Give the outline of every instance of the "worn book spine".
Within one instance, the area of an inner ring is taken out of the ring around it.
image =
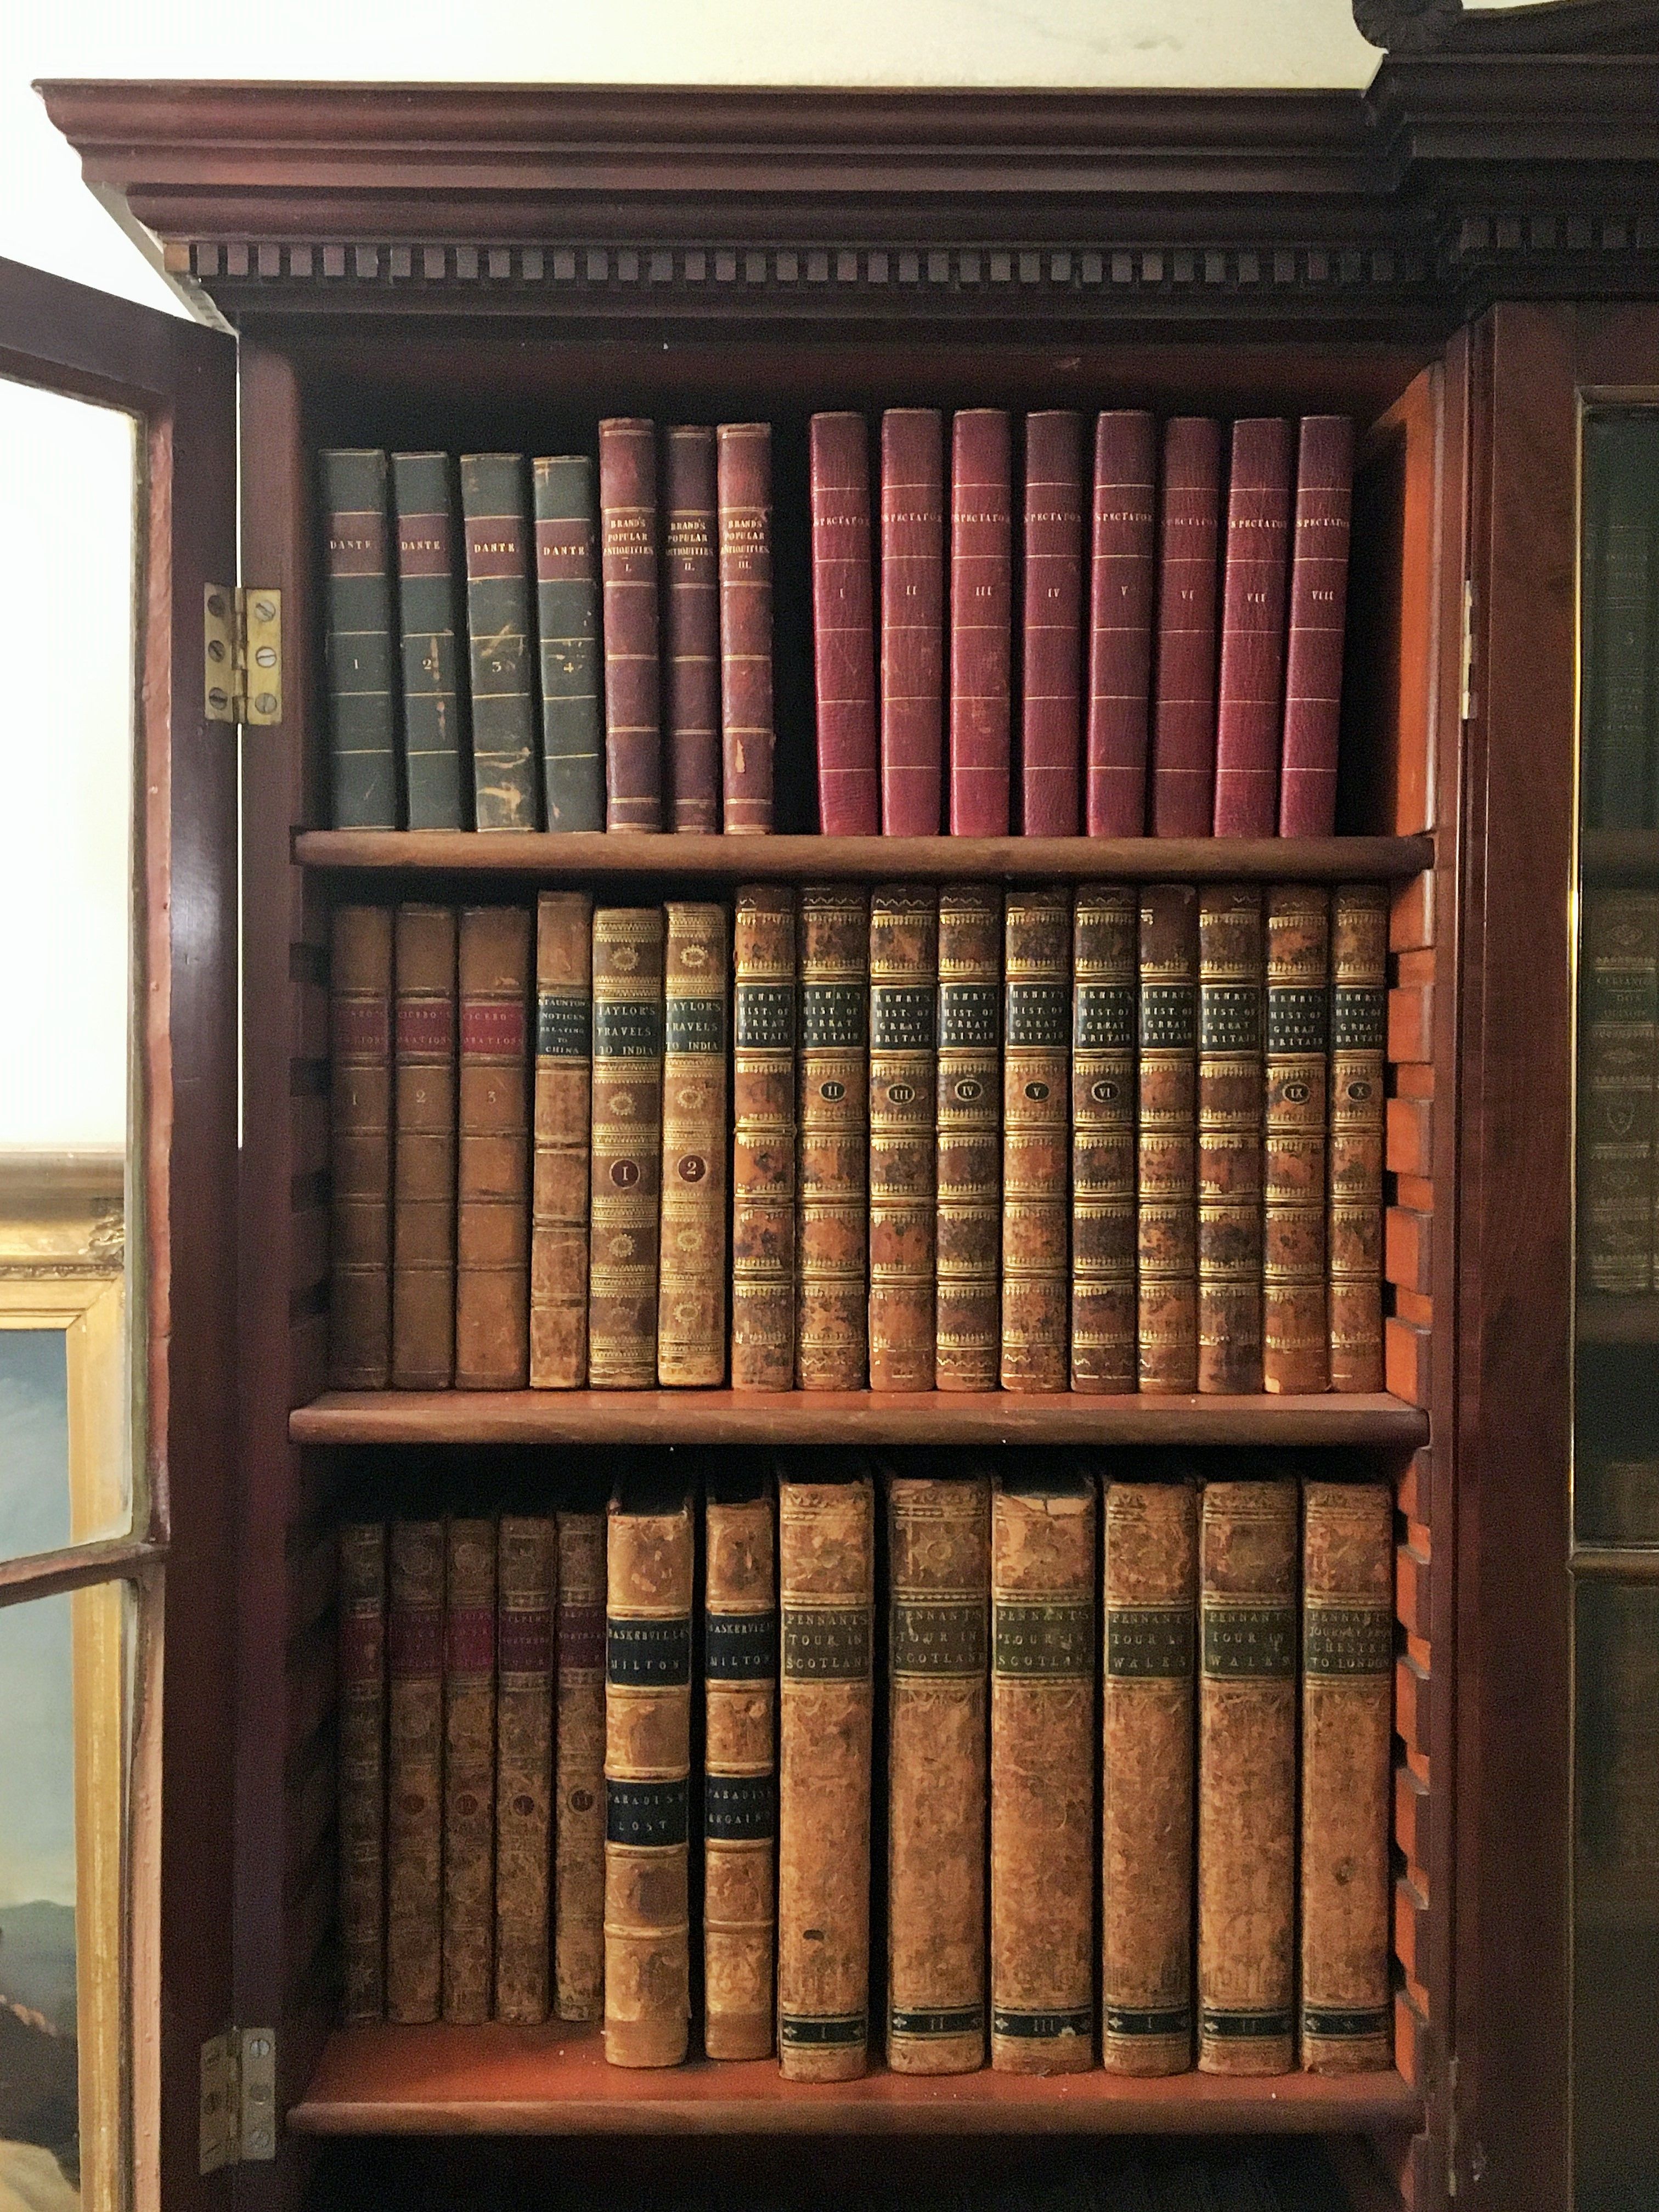
[[[592,1057],[592,898],[586,892],[541,892],[537,907],[536,1006],[530,1283],[530,1384],[536,1388],[579,1389],[586,1381]]]
[[[880,510],[880,745],[883,833],[901,836],[934,836],[940,829],[944,717],[945,590],[945,472],[942,416],[936,409],[894,409],[882,417]]]
[[[331,939],[331,1255],[330,1380],[336,1389],[384,1389],[390,1376],[392,1194],[392,1023],[393,917],[390,908],[349,906],[334,910]]]
[[[726,834],[766,834],[773,829],[775,732],[773,672],[773,601],[770,424],[760,422],[720,424],[717,435],[721,725],[722,823]]]
[[[1155,551],[1156,423],[1144,410],[1103,411],[1097,419],[1094,463],[1086,828],[1091,836],[1139,836],[1146,827]]]
[[[935,1385],[941,1390],[988,1391],[997,1388],[1000,1346],[1000,1270],[1001,1192],[1000,1060],[1003,912],[1001,890],[996,885],[960,884],[941,887],[939,907],[939,985],[937,1074]]]
[[[1300,1902],[1299,2052],[1304,2070],[1334,2074],[1386,2068],[1391,2060],[1389,1826],[1391,1808],[1394,1644],[1394,1529],[1392,1495],[1387,1485],[1308,1480],[1304,1485]]]
[[[1289,422],[1282,418],[1251,418],[1233,423],[1224,571],[1216,740],[1215,835],[1270,837],[1277,828],[1284,695],[1285,606],[1289,560],[1291,460]]]
[[[479,830],[535,830],[538,816],[535,750],[532,586],[532,533],[522,455],[497,453],[462,456],[460,481],[465,544],[475,823]]]
[[[1164,427],[1159,515],[1156,650],[1151,755],[1151,829],[1157,836],[1206,836],[1212,832],[1215,770],[1217,615],[1220,497],[1220,427],[1210,417],[1174,417]]]
[[[1083,417],[1073,410],[1051,410],[1029,413],[1025,418],[1021,690],[1020,826],[1025,836],[1076,836],[1080,826],[1083,748],[1084,506]]]
[[[521,907],[464,908],[459,927],[459,1044],[455,1380],[458,1389],[523,1388],[528,1371],[531,1144],[529,1025],[532,965],[532,916]]]
[[[394,1521],[390,1527],[388,1579],[389,1650],[386,1820],[386,2017],[395,2023],[435,2022],[441,2009],[443,1907],[441,1877],[443,1832],[445,1530],[441,1521]]]
[[[1387,999],[1389,897],[1386,885],[1351,884],[1336,887],[1331,902],[1331,1004],[1328,1223],[1329,1382],[1338,1392],[1371,1392],[1383,1389],[1382,1271]]]
[[[447,1527],[444,1681],[442,2017],[452,2023],[476,2024],[489,2018],[494,1980],[495,1672],[495,1527],[489,1519],[453,1519]]]
[[[727,1140],[728,917],[721,904],[670,902],[666,907],[660,1218],[660,1269],[657,1322],[657,1381],[666,1386],[718,1386],[726,1376]]]
[[[605,1520],[597,1512],[562,1510],[557,1516],[555,1771],[554,2003],[560,2020],[592,2022],[601,2017],[604,1967]]]
[[[1299,424],[1295,505],[1291,558],[1283,734],[1278,824],[1281,836],[1328,836],[1334,834],[1349,551],[1354,437],[1352,420],[1342,416],[1308,416]]]
[[[1001,1242],[1002,1285],[1000,1381],[1005,1390],[1060,1392],[1068,1386],[1069,1114],[1072,901],[1069,889],[1011,889],[1006,899]]]
[[[842,2081],[863,2075],[867,2065],[872,1721],[873,1486],[866,1473],[840,1480],[796,1479],[785,1472],[779,1483],[781,1638],[778,1844],[779,1863],[777,2005],[780,2071],[790,2081]]]
[[[869,1179],[869,1377],[872,1390],[929,1390],[934,1385],[936,1223],[935,1212],[938,948],[938,897],[931,888],[889,884],[872,892],[870,929]]]
[[[605,1714],[605,2053],[611,2064],[641,2068],[677,2064],[687,2056],[689,2010],[689,1802],[693,1526],[690,1499],[654,1510],[635,1510],[619,1492],[608,1516]]]
[[[704,2051],[711,2059],[769,2057],[774,2042],[774,1948],[775,1924],[777,1609],[774,1499],[769,1481],[757,1498],[708,1494],[705,1507],[706,1595],[704,1621],[705,1728],[703,1810]]]
[[[656,1382],[663,1043],[664,916],[659,908],[596,909],[592,933],[592,1106],[591,1169],[588,1381],[592,1388],[652,1388]]]
[[[1200,2070],[1234,2075],[1282,2074],[1292,2065],[1292,2013],[1298,1557],[1297,1484],[1276,1478],[1205,1484],[1200,1546],[1200,1648],[1197,1939]]]
[[[458,639],[461,581],[453,461],[445,453],[392,453],[391,466],[398,554],[398,599],[401,646],[403,750],[407,826],[412,830],[453,830],[472,826],[471,793],[462,779],[465,766],[465,686],[460,683]]]
[[[1197,1382],[1196,1192],[1196,1068],[1198,968],[1197,894],[1191,884],[1150,884],[1141,892],[1139,939],[1139,1081],[1137,1128],[1138,1178],[1138,1372],[1142,1392],[1190,1394]]]
[[[552,831],[599,830],[605,827],[599,580],[592,462],[586,454],[538,457],[532,465],[542,721],[542,772],[546,825]]]
[[[667,793],[672,828],[678,832],[715,832],[720,827],[720,591],[718,549],[715,433],[710,425],[678,425],[667,430],[665,440],[662,586],[664,730],[667,763]]]
[[[556,1604],[557,1531],[552,1516],[503,1516],[498,1529],[497,1585],[495,2017],[503,2021],[534,2026],[549,2015],[553,1761],[553,1644]]]
[[[394,1126],[391,1381],[396,1388],[447,1389],[453,1376],[455,1291],[457,1109],[457,915],[453,908],[412,904],[398,907],[395,921]]]
[[[822,835],[876,835],[881,827],[874,626],[874,571],[867,428],[864,416],[848,411],[814,414],[809,426],[809,450],[818,822]]]
[[[1009,830],[1012,576],[1010,416],[1000,408],[958,411],[953,418],[951,457],[949,679],[950,830],[956,836],[1004,836]]]
[[[383,1523],[343,1523],[338,1536],[337,1655],[338,1900],[343,1975],[342,2018],[346,2026],[378,2022],[386,2015],[385,1885],[386,1846],[386,1531]]]
[[[325,615],[329,708],[332,821],[337,828],[397,829],[400,822],[396,738],[392,591],[386,524],[387,460],[383,450],[327,448],[321,455],[321,504],[325,520]]]
[[[1652,1288],[1656,1041],[1659,1035],[1659,892],[1596,888],[1586,893],[1583,927],[1583,1038],[1580,1109],[1580,1229],[1582,1277],[1591,1290],[1616,1294],[1643,1294]]]
[[[991,1506],[990,2046],[994,2070],[1034,2075],[1085,2071],[1093,2065],[1094,1943],[1096,1507],[1093,1480],[1059,1472],[1051,1477],[996,1476]]]
[[[869,893],[857,885],[807,884],[800,890],[799,972],[800,976],[796,1370],[798,1388],[845,1390],[864,1387],[867,1367]]]
[[[654,426],[647,420],[612,417],[599,424],[599,468],[605,685],[606,829],[657,830],[662,827],[663,765],[661,750],[659,644],[658,511]]]
[[[1109,1481],[1104,1495],[1104,1673],[1103,1698],[1103,2060],[1109,2072],[1164,2076],[1192,2065],[1194,1632],[1197,1602],[1197,1499],[1190,1482]]]
[[[1198,896],[1199,995],[1196,1121],[1197,1388],[1200,1393],[1249,1394],[1262,1388],[1262,1117],[1264,943],[1261,892],[1257,884],[1206,884]]]
[[[1324,1391],[1329,1380],[1326,1300],[1326,1238],[1329,909],[1328,892],[1320,885],[1273,885],[1266,895],[1267,1028],[1263,1159],[1263,1317],[1264,1386],[1270,1392],[1293,1394]]]
[[[1071,1388],[1097,1394],[1133,1393],[1137,1376],[1136,1231],[1136,1042],[1139,898],[1129,886],[1083,884],[1077,887],[1073,921],[1073,1043]]]
[[[794,887],[760,883],[737,888],[734,923],[731,1381],[736,1389],[790,1390],[794,1382],[796,1197],[797,913]]]

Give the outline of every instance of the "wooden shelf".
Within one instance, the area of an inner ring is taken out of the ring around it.
[[[1585,882],[1595,884],[1659,884],[1659,830],[1583,830],[1580,841],[1581,872]]]
[[[1659,1294],[1619,1296],[1587,1291],[1579,1295],[1576,1312],[1576,1331],[1578,1342],[1599,1345],[1659,1345]]]
[[[379,2027],[338,2032],[331,2038],[303,2099],[287,2116],[289,2130],[303,2134],[735,2135],[1341,2132],[1419,2125],[1423,2100],[1396,2072],[1327,2078],[1297,2073],[1255,2079],[1188,2075],[1149,2081],[1104,2074],[1027,2078],[990,2072],[942,2078],[897,2077],[879,2069],[857,2082],[809,2086],[783,2081],[774,2060],[716,2063],[698,2058],[679,2068],[644,2071],[607,2066],[598,2032],[556,2024],[543,2027]]]

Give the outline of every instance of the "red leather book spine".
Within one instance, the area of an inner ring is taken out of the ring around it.
[[[773,678],[773,599],[771,528],[771,429],[766,422],[720,424],[717,434],[720,612],[721,662],[723,824],[726,834],[769,833],[773,828],[775,731]]]
[[[873,566],[867,429],[863,416],[840,412],[815,414],[808,428],[819,827],[822,835],[873,835],[881,829],[874,638]]]
[[[1279,825],[1280,836],[1328,836],[1334,832],[1349,548],[1354,426],[1346,416],[1310,416],[1300,425],[1291,563]]]
[[[1011,434],[1006,410],[979,408],[957,413],[952,424],[950,695],[950,829],[955,836],[1006,836],[1009,830],[1012,635]]]
[[[599,434],[606,759],[607,829],[658,830],[661,826],[662,773],[659,648],[658,520],[654,426],[636,417],[601,421]]]
[[[1219,511],[1220,433],[1218,422],[1207,417],[1176,417],[1165,423],[1160,513],[1156,667],[1151,751],[1152,834],[1162,836],[1208,836],[1212,830],[1215,757],[1216,622]]]
[[[720,828],[720,604],[717,569],[715,439],[709,426],[674,426],[665,433],[663,585],[665,717],[672,829],[681,832],[715,832]]]
[[[1152,416],[1139,410],[1103,412],[1097,420],[1094,464],[1085,826],[1090,836],[1139,836],[1146,823],[1154,562],[1156,428]]]
[[[1082,737],[1083,502],[1082,417],[1073,410],[1044,410],[1026,416],[1024,547],[1021,823],[1024,835],[1074,836],[1079,829]]]
[[[1291,493],[1290,424],[1281,417],[1236,421],[1233,427],[1224,582],[1217,720],[1214,831],[1219,836],[1273,836],[1278,820],[1278,774],[1284,702],[1284,665]]]
[[[881,768],[883,832],[894,836],[936,835],[940,828],[943,750],[944,609],[944,475],[942,419],[936,410],[890,410],[883,416],[881,488]]]

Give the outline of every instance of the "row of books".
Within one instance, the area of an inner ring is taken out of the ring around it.
[[[333,917],[333,1383],[337,1389],[717,1386],[749,1389],[1294,1392],[1380,1389],[1388,894],[1377,885],[927,886],[740,886],[732,915],[718,902],[595,908],[586,892],[544,892],[536,908],[340,907]]]
[[[1580,1105],[1579,1256],[1582,1280],[1593,1291],[1622,1295],[1650,1293],[1659,1281],[1659,1177],[1656,1170],[1656,1102],[1659,1100],[1659,889],[1589,889],[1584,895],[1583,930],[1583,1049]]]
[[[1639,830],[1659,826],[1659,413],[1644,408],[1588,411],[1583,426],[1583,670],[1582,809],[1587,829]]]
[[[620,2066],[672,2066],[689,2056],[694,2006],[706,2057],[778,2060],[794,2081],[855,2078],[876,2054],[901,2073],[1116,2071],[1133,2075],[1364,2070],[1390,2063],[1389,1814],[1394,1643],[1392,1496],[1385,1485],[1256,1473],[1214,1481],[1144,1455],[1132,1473],[1021,1454],[991,1462],[924,1453],[886,1466],[831,1452],[781,1455],[775,1468],[624,1466],[608,1512],[352,1523],[341,1531],[341,1903],[348,2021],[604,2020],[605,2057]]]

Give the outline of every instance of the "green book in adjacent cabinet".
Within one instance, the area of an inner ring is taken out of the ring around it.
[[[480,830],[534,830],[538,825],[533,728],[533,634],[531,602],[531,534],[523,456],[514,454],[463,455],[459,472],[465,539],[476,826]]]
[[[392,658],[392,615],[386,527],[387,459],[383,450],[331,448],[321,453],[321,489],[325,537],[325,592],[333,821],[340,828],[393,830],[399,826]]]
[[[1583,638],[1583,811],[1586,827],[1629,830],[1651,825],[1659,800],[1659,764],[1655,757],[1659,720],[1659,614],[1653,594],[1659,580],[1659,421],[1650,411],[1589,415],[1584,426],[1584,561]]]
[[[463,787],[465,688],[458,680],[459,563],[453,462],[445,453],[418,453],[392,455],[392,501],[397,529],[398,601],[401,637],[404,754],[408,827],[413,830],[452,830],[471,826],[471,797]]]
[[[549,830],[599,830],[605,827],[599,588],[595,549],[593,464],[585,454],[537,458],[532,469],[537,565],[545,815]]]

